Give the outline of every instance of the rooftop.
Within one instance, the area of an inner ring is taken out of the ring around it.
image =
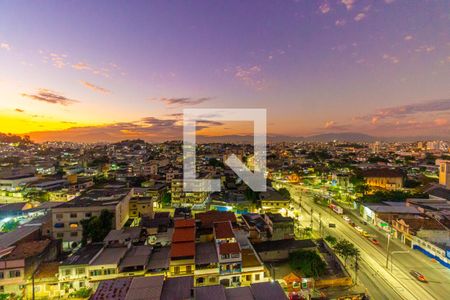
[[[234,254],[239,254],[240,252],[240,248],[238,243],[236,242],[232,243],[221,243],[219,246],[219,252],[221,255]]]
[[[173,243],[171,249],[171,258],[191,257],[195,256],[195,242],[179,242],[177,243]]]
[[[179,228],[175,228],[172,238],[172,243],[183,242],[191,242],[195,241],[195,228],[193,227],[177,227]]]
[[[98,206],[115,206],[121,201],[131,192],[131,188],[103,188],[101,189],[93,189],[88,191],[82,195],[60,205],[56,208],[71,208],[75,207]]]
[[[168,269],[169,267],[170,247],[160,247],[162,248],[157,248],[153,249],[152,254],[151,252],[149,263],[147,267],[148,270]]]
[[[106,247],[108,248],[103,248],[103,250],[91,264],[92,265],[118,265],[120,261],[124,256],[126,253],[128,249],[127,247],[112,247],[110,248]]]
[[[50,245],[51,241],[51,240],[47,239],[45,240],[34,241],[28,242],[24,242],[20,243],[6,256],[1,258],[1,260],[9,260],[22,259],[32,257],[40,254]]]
[[[206,212],[198,213],[194,217],[201,222],[201,227],[206,228],[211,228],[213,227],[213,223],[218,222],[230,221],[231,223],[235,224],[237,221],[234,212],[222,211],[211,210]]]
[[[91,261],[103,247],[103,244],[99,243],[101,244],[89,244],[79,249],[73,254],[65,259],[62,264],[63,265],[86,265],[90,263]]]
[[[215,222],[214,225],[214,230],[215,238],[218,239],[235,238],[230,221],[226,221],[224,222]]]
[[[161,296],[162,291],[164,282],[164,276],[150,276],[148,277],[134,277],[126,295],[125,300],[159,300]]]
[[[94,295],[89,299],[94,300],[124,300],[130,287],[131,283],[133,279],[132,277],[122,278],[118,279],[101,281]]]
[[[196,248],[196,252],[195,263],[197,265],[211,264],[216,263],[218,262],[217,253],[214,242],[205,242],[201,243],[197,243],[195,244]]]
[[[252,292],[253,296],[255,300],[267,300],[278,299],[276,300],[288,299],[284,291],[280,285],[277,281],[273,281],[275,282],[267,282],[257,283],[251,284],[250,288]]]
[[[141,245],[139,246],[132,246],[126,254],[120,264],[120,268],[121,270],[125,268],[132,267],[147,267],[152,250],[152,246]]]
[[[193,219],[178,219],[180,220],[175,220],[174,227],[177,228],[184,228],[195,227],[195,220]]]
[[[39,232],[41,227],[39,225],[33,226],[22,226],[13,231],[5,233],[1,235],[0,236],[0,249],[9,247],[13,245],[32,234]]]
[[[217,300],[227,300],[227,299],[225,291],[225,287],[222,285],[213,285],[211,286],[206,286],[199,288],[195,288],[194,291],[194,296],[196,300],[208,300],[212,299]]]
[[[182,300],[187,299],[191,299],[191,291],[193,288],[193,276],[184,276],[182,277],[175,277],[166,279],[163,286],[163,291],[161,295],[161,300],[172,300],[177,299]]]

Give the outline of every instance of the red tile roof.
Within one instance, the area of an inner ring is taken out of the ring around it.
[[[196,219],[201,221],[201,227],[204,228],[212,228],[214,222],[219,222],[230,221],[231,223],[235,223],[237,222],[235,214],[232,212],[225,212],[217,211],[211,210],[213,211],[209,211],[201,213],[197,213],[195,217],[196,217]]]
[[[221,243],[219,247],[219,252],[221,255],[230,254],[239,254],[240,252],[240,248],[238,243]]]
[[[30,257],[35,256],[40,254],[50,245],[51,241],[48,239],[44,240],[34,241],[28,242],[24,242],[22,243],[17,245],[14,249],[5,259],[21,259]]]
[[[230,221],[225,221],[227,222],[215,222],[214,225],[215,238],[218,239],[223,239],[236,237],[234,235]]]
[[[183,242],[194,242],[195,240],[195,228],[176,228],[172,237],[172,243]]]
[[[179,220],[175,220],[175,228],[182,228],[191,227],[195,227],[195,220],[193,219],[181,219]]]
[[[173,243],[171,249],[171,258],[189,257],[194,256],[195,256],[195,242],[181,242],[177,243]]]

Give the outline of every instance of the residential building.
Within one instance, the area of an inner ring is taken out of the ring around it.
[[[195,269],[195,259],[196,255],[195,238],[195,219],[182,219],[180,220],[176,220],[174,226],[174,230],[172,238],[171,252],[170,257],[170,276],[174,277],[179,276],[193,276]]]

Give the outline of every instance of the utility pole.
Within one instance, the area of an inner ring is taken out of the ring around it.
[[[389,252],[390,238],[390,233],[388,233],[387,238],[387,248],[386,252],[387,250],[386,259],[386,268],[388,269]]]
[[[358,265],[358,261],[359,255],[356,255],[355,260],[355,286],[357,283],[357,277]]]
[[[320,236],[323,236],[323,232],[322,223],[321,214],[319,211],[319,232]]]

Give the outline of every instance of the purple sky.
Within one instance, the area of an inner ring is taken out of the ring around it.
[[[305,135],[327,132],[354,131],[383,136],[428,135],[450,135],[450,1],[387,0],[381,1],[346,0],[324,1],[232,1],[0,1],[0,131],[21,133],[38,131],[35,136],[42,139],[61,137],[65,139],[117,139],[129,136],[143,136],[148,139],[166,139],[181,133],[179,119],[173,115],[187,107],[254,108],[267,108],[270,134]],[[214,132],[226,132],[227,127],[223,126]]]

